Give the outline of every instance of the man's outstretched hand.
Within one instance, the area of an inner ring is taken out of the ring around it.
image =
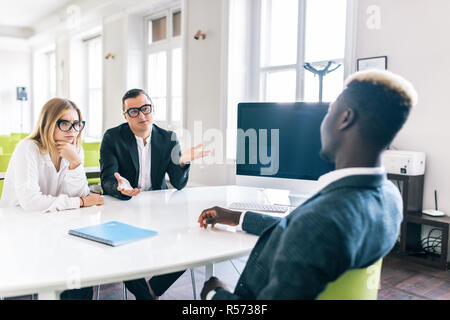
[[[235,226],[239,224],[240,217],[243,212],[231,210],[216,206],[211,208],[203,210],[201,214],[198,219],[200,226],[206,229],[208,224],[211,224],[213,228],[216,223],[227,224],[225,225]]]
[[[117,190],[121,192],[124,195],[132,197],[138,195],[141,191],[141,189],[136,188],[132,188],[128,180],[120,175],[118,172],[114,173],[114,177],[117,179],[118,183],[118,185]]]

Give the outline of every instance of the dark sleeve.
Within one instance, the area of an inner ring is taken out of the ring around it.
[[[190,164],[186,164],[182,169],[179,164],[179,160],[181,156],[181,150],[179,142],[177,139],[176,134],[172,132],[171,140],[170,155],[170,160],[168,166],[166,170],[169,176],[170,182],[178,191],[185,187],[188,181]]]
[[[303,217],[289,223],[285,218],[275,228],[282,228],[276,232],[283,232],[276,243],[265,244],[273,247],[270,261],[271,265],[269,280],[256,294],[256,299],[267,300],[315,299],[325,288],[328,283],[334,281],[344,272],[350,268],[353,255],[346,232],[332,220],[313,212],[307,217]],[[220,290],[212,299],[242,299],[241,297],[225,290]],[[269,263],[267,252],[261,251],[259,255],[265,255],[266,263]]]
[[[244,219],[242,225],[242,229],[247,232],[253,234],[257,235],[261,235],[264,230],[275,223],[278,223],[281,219],[281,218],[249,211],[245,213]]]
[[[218,288],[217,290],[216,288],[216,293],[213,297],[212,300],[244,300],[243,298],[237,295],[230,292],[223,288]]]
[[[117,190],[118,184],[117,180],[114,176],[115,172],[119,172],[119,164],[117,156],[115,152],[114,141],[113,137],[110,131],[106,131],[102,140],[100,151],[100,170],[101,168],[100,176],[102,188],[104,194],[112,196],[121,200],[128,200],[132,198],[124,195]]]

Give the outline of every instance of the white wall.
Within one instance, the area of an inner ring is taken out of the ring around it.
[[[30,90],[31,78],[31,52],[27,43],[23,40],[15,40],[0,38],[0,130],[0,134],[8,134],[11,132],[20,132],[20,116],[21,102],[16,100],[16,87],[27,87],[28,95],[28,101],[23,102],[23,129],[26,133],[31,130],[31,116],[32,110],[30,100],[31,94]]]
[[[186,18],[186,76],[185,81],[186,103],[186,127],[191,134],[192,146],[204,142],[211,141],[211,147],[217,146],[216,152],[219,152],[219,147],[223,141],[223,156],[225,156],[225,141],[217,137],[202,136],[195,131],[195,123],[201,123],[203,135],[210,129],[221,130],[223,138],[225,136],[226,114],[226,107],[224,99],[226,85],[224,85],[226,68],[223,62],[226,57],[226,46],[224,35],[226,35],[225,6],[224,1],[196,0],[188,0],[185,8]],[[218,164],[212,164],[208,161],[203,161],[203,164],[193,164],[190,173],[190,183],[195,184],[219,185],[235,183],[234,171],[234,165]],[[195,40],[194,36],[198,30],[202,30],[206,35],[206,40]]]
[[[419,102],[404,127],[398,135],[393,144],[397,148],[403,150],[422,151],[426,153],[427,159],[424,190],[424,208],[434,208],[434,190],[438,188],[439,208],[450,214],[450,169],[448,163],[450,156],[450,129],[449,131],[450,105],[447,97],[450,87],[450,63],[448,63],[450,55],[450,44],[448,40],[450,1],[446,0],[434,0],[430,1],[416,0],[359,0],[356,51],[356,58],[362,58],[383,55],[388,56],[388,69],[403,76],[413,83],[419,95]],[[380,29],[369,29],[366,23],[370,16],[366,11],[370,5],[377,5],[380,10]]]
[[[114,59],[103,59],[103,70],[103,128],[106,129],[116,126],[124,121],[121,111],[121,99],[126,90],[127,84],[127,61],[126,40],[127,20],[125,15],[120,14],[105,18],[103,25],[103,32],[102,36],[104,57],[109,53],[114,54]]]

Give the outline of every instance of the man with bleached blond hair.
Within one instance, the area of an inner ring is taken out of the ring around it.
[[[388,180],[380,159],[382,153],[389,145],[405,122],[418,97],[411,84],[401,77],[390,72],[371,70],[354,74],[347,79],[344,90],[330,106],[321,126],[322,156],[336,164],[336,170],[319,177],[320,190],[283,219],[248,211],[243,213],[219,207],[210,208],[203,211],[198,220],[201,227],[207,228],[208,224],[220,223],[237,226],[248,232],[258,235],[259,239],[250,255],[233,293],[227,290],[218,278],[212,277],[205,284],[201,294],[202,299],[315,299],[325,289],[327,284],[335,280],[348,270],[367,267],[387,255],[397,240],[402,219],[402,199],[397,188]]]

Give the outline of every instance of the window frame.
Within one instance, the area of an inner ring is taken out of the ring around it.
[[[52,98],[56,97],[56,81],[57,83],[56,76],[56,50],[51,50],[46,52],[45,53],[45,57],[47,66],[46,67],[47,74],[46,85],[48,101]],[[53,76],[54,84],[53,89],[52,86],[52,78]],[[52,55],[53,57],[54,63],[52,67]]]
[[[102,102],[100,105],[102,107],[101,118],[102,120],[103,116],[103,66],[101,66],[102,70],[100,73],[101,80],[100,81],[100,87],[91,88],[89,78],[90,69],[89,48],[91,41],[99,41],[101,48],[100,57],[100,61],[103,61],[103,45],[102,34],[100,33],[82,39],[83,47],[83,51],[85,64],[84,66],[85,70],[84,74],[85,82],[85,88],[84,86],[85,93],[86,109],[83,116],[84,120],[89,124],[91,122],[90,115],[90,111],[91,107],[89,103],[90,99],[90,92],[93,90],[99,91]],[[86,130],[85,137],[96,139],[101,138],[103,131],[103,121],[101,121],[99,135],[91,135],[89,130]]]
[[[247,34],[251,35],[248,47],[247,61],[249,66],[249,71],[247,84],[245,101],[265,101],[267,96],[267,73],[277,71],[295,70],[296,74],[296,84],[295,101],[303,101],[305,96],[305,70],[303,66],[305,58],[306,20],[306,0],[299,0],[298,8],[297,31],[297,60],[295,64],[272,66],[263,66],[261,50],[262,36],[262,0],[248,0],[247,5],[247,10],[252,14],[247,14],[248,21],[248,27]],[[337,63],[341,63],[344,70],[344,79],[349,75],[355,71],[356,43],[356,24],[358,9],[358,2],[355,0],[346,0],[346,10],[345,45],[344,56],[334,60]],[[233,119],[232,112],[237,113],[237,106],[232,106],[227,104],[226,125],[227,130],[233,131],[236,127],[235,123],[229,124],[228,120]],[[226,150],[226,156],[227,160],[235,161],[235,150]],[[231,11],[228,9],[228,24],[230,24],[230,17]],[[311,61],[310,64],[317,64],[323,61]],[[227,86],[230,75],[227,75]],[[225,146],[233,146],[227,142]],[[231,99],[226,95],[226,100]],[[227,139],[232,139],[228,134]],[[229,38],[227,42],[229,46]]]
[[[159,126],[171,130],[182,128],[184,123],[184,115],[185,115],[183,94],[184,82],[184,63],[183,54],[184,50],[183,43],[184,29],[183,27],[185,18],[183,12],[182,4],[177,4],[169,7],[154,14],[149,15],[144,18],[145,29],[144,62],[145,73],[144,82],[144,86],[150,97],[153,99],[152,94],[149,90],[148,72],[149,62],[149,55],[164,51],[166,55],[166,107],[165,120],[153,119],[153,122]],[[172,89],[173,55],[172,53],[174,49],[181,49],[182,55],[182,74],[180,75],[182,80],[182,89],[181,93],[182,113],[180,121],[172,121]],[[166,24],[167,38],[156,42],[149,43],[149,36],[150,30],[149,25],[151,21],[162,17],[166,17]],[[173,15],[178,12],[181,12],[181,35],[173,37]],[[155,108],[159,108],[156,104]]]
[[[250,77],[250,90],[252,94],[257,100],[266,101],[267,95],[267,74],[271,72],[275,72],[295,70],[296,74],[296,84],[295,101],[303,101],[305,94],[305,69],[302,67],[305,62],[305,50],[306,28],[306,15],[307,11],[306,4],[307,0],[298,0],[297,29],[297,60],[295,64],[265,66],[262,61],[261,44],[263,40],[261,37],[262,29],[262,1],[257,1],[253,0],[253,11],[257,17],[250,26],[251,33],[256,35],[251,56],[255,58],[252,67]],[[337,63],[341,63],[344,68],[344,78],[347,73],[345,69],[347,69],[346,61],[347,47],[344,53],[344,57],[340,57],[332,60]],[[347,0],[346,35],[346,39],[349,37],[348,26],[349,21],[348,16],[351,11],[349,10],[352,0]],[[311,61],[312,66],[325,62],[323,61]],[[270,17],[271,10],[268,10],[266,20],[271,22]],[[270,47],[270,36],[267,36],[267,44],[266,49]],[[277,0],[266,0],[272,2]]]

